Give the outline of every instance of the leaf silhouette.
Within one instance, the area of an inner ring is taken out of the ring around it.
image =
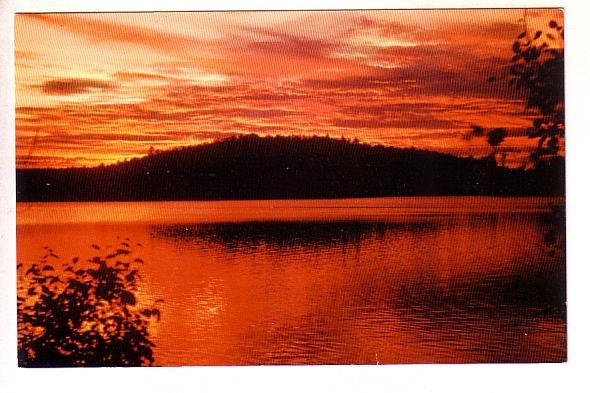
[[[516,53],[518,53],[520,50],[520,42],[517,41],[513,43],[512,50]]]
[[[131,250],[121,250],[122,261],[109,260],[96,256],[75,265],[77,258],[61,263],[57,266],[44,263],[39,266],[35,263],[28,269],[30,276],[26,284],[21,287],[23,292],[17,297],[18,315],[18,365],[24,367],[121,366],[139,366],[153,363],[153,342],[149,340],[148,329],[149,320],[159,319],[159,310],[151,308],[141,308],[136,297],[138,270],[134,269],[126,278],[127,268],[121,269],[115,266],[129,265]]]
[[[134,305],[136,304],[136,299],[134,294],[128,291],[123,291],[121,295],[121,300],[123,304]]]
[[[488,133],[488,142],[490,146],[497,146],[505,139],[506,135],[506,130],[503,128],[495,128]]]
[[[160,319],[161,315],[159,310],[157,309],[153,309],[151,310],[153,315],[156,315],[158,321],[160,321]]]

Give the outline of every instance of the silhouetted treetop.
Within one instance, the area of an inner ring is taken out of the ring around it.
[[[534,35],[526,29],[519,35],[512,48],[515,54],[511,60],[510,74],[511,74],[510,84],[525,92],[527,98],[526,107],[538,112],[529,131],[530,138],[539,138],[537,148],[532,157],[535,162],[546,156],[551,156],[557,153],[559,149],[559,138],[563,138],[565,134],[564,102],[564,28],[553,20],[548,23],[548,31],[537,30]]]
[[[410,148],[406,149],[365,144],[324,137],[259,137],[255,135],[245,135],[203,145],[159,152],[126,162],[103,167],[62,169],[17,169],[17,197],[19,201],[73,201],[259,199],[372,197],[410,195],[559,195],[563,193],[563,160],[558,158],[535,171],[528,171],[498,167],[494,158],[462,158],[448,154]],[[503,134],[499,131],[493,142],[500,141]]]
[[[529,115],[533,117],[532,125],[528,130],[529,138],[538,139],[536,149],[530,154],[532,165],[548,164],[560,150],[560,138],[564,138],[565,130],[564,71],[564,28],[554,20],[549,21],[545,30],[530,31],[527,25],[526,14],[523,19],[524,29],[517,37],[512,46],[513,56],[510,60],[508,67],[508,85],[523,93],[526,101],[525,108]],[[505,136],[500,139],[501,134],[497,129],[487,131],[488,143],[495,149],[501,144]],[[481,126],[472,126],[471,136],[483,136],[485,131]],[[495,82],[500,79],[495,76],[490,76],[487,82]]]

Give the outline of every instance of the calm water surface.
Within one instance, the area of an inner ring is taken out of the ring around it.
[[[546,237],[548,229],[547,217],[553,205],[563,204],[563,199],[531,198],[433,198],[429,197],[344,200],[94,203],[38,203],[17,205],[17,250],[19,262],[31,263],[43,256],[43,246],[51,246],[62,259],[91,255],[90,244],[117,245],[117,236],[143,244],[133,251],[145,260],[140,298],[146,302],[162,298],[162,320],[151,329],[151,336],[156,345],[154,356],[157,365],[336,364],[498,362],[553,362],[566,360],[565,281],[565,261],[562,253],[551,253]]]

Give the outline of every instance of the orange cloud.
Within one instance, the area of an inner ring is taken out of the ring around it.
[[[505,83],[487,83],[488,76],[506,74],[513,40],[522,27],[523,10],[417,10],[409,11],[304,12],[271,12],[254,19],[250,13],[112,14],[21,14],[15,19],[17,60],[17,166],[92,165],[145,154],[150,146],[160,149],[193,144],[242,133],[346,136],[366,142],[431,149],[463,155],[489,155],[490,148],[483,138],[465,138],[472,124],[508,128],[508,137],[501,147],[509,154],[508,163],[521,161],[534,142],[525,137],[530,121],[521,96]],[[530,16],[531,27],[560,14],[554,11]],[[48,37],[59,37],[55,44]]]
[[[92,41],[99,42],[111,41],[126,44],[139,45],[147,48],[177,55],[183,53],[183,51],[199,48],[211,49],[215,46],[209,41],[199,40],[194,38],[176,34],[164,34],[162,31],[147,27],[141,27],[112,22],[105,20],[101,20],[86,18],[78,14],[20,14],[29,18],[38,20],[60,28],[69,30],[70,32],[83,37]],[[105,19],[108,19],[109,14],[105,14]]]

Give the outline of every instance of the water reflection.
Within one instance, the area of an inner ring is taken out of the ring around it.
[[[404,232],[418,233],[437,230],[441,225],[433,221],[396,223],[384,222],[344,221],[320,222],[316,221],[304,222],[270,221],[272,222],[252,222],[153,226],[152,231],[153,236],[169,238],[180,241],[189,242],[207,242],[225,247],[231,252],[243,252],[264,246],[276,249],[299,247],[327,247],[335,245],[341,245],[356,244],[368,238],[383,239],[386,233],[396,233],[403,237]]]
[[[153,226],[150,233],[153,237],[166,240],[188,250],[205,250],[221,257],[205,262],[214,271],[219,264],[232,263],[247,277],[258,277],[252,283],[262,287],[248,292],[249,300],[242,311],[257,316],[244,326],[244,318],[233,315],[226,323],[242,324],[237,354],[218,361],[245,364],[326,364],[356,363],[503,362],[558,361],[565,359],[565,261],[543,251],[542,232],[537,215],[485,213],[432,218],[418,217],[412,222],[380,221],[290,222],[252,222]],[[538,348],[552,347],[551,354]]]
[[[237,203],[229,211],[224,201],[203,220],[205,205],[183,203],[187,215],[177,222],[151,220],[147,222],[20,225],[17,229],[20,259],[28,259],[35,247],[50,243],[63,245],[65,257],[95,241],[105,243],[116,236],[128,236],[143,244],[145,296],[164,299],[162,318],[154,334],[156,365],[445,363],[470,362],[538,362],[565,361],[566,355],[565,292],[565,260],[562,253],[549,253],[545,242],[546,224],[543,217],[550,210],[545,201],[518,200],[518,209],[509,210],[510,201],[484,199],[478,211],[478,200],[470,200],[467,210],[463,199],[442,198],[438,206],[431,197],[420,211],[420,201],[413,201],[411,214],[384,207],[383,200],[362,200],[363,217],[354,217],[336,201],[336,208],[329,210],[330,201],[323,201],[318,214],[313,206],[302,212],[305,202],[297,201],[297,208],[272,211],[266,220],[261,209],[253,220]]]

